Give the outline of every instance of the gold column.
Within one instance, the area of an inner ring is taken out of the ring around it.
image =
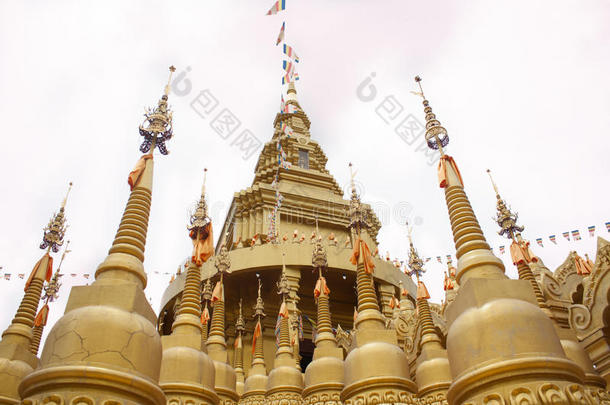
[[[242,301],[240,298],[239,305],[239,312],[235,327],[236,333],[234,351],[234,367],[237,379],[236,386],[236,390],[239,396],[243,395],[244,389],[245,377],[244,373],[243,364],[243,343],[242,339],[245,328],[245,323],[243,318],[242,309]]]
[[[356,318],[353,339],[354,349],[349,352],[345,360],[344,387],[340,398],[346,405],[376,403],[394,403],[399,402],[407,404],[415,403],[414,393],[418,390],[415,384],[410,378],[408,362],[404,352],[398,347],[396,331],[386,329],[382,314],[380,312],[374,288],[371,261],[367,246],[361,239],[361,230],[369,227],[367,215],[354,186],[352,173],[352,193],[350,205],[350,227],[355,251],[351,262],[357,265],[357,282],[358,314]]]
[[[201,300],[201,270],[200,265],[208,259],[199,255],[196,247],[187,268],[184,287],[181,300],[172,327],[172,334],[162,337],[163,355],[162,359],[159,384],[165,393],[169,404],[192,403],[211,405],[218,404],[219,399],[214,389],[215,381],[214,365],[211,359],[202,349]],[[187,228],[196,246],[202,243],[211,246],[212,242],[211,222],[207,213],[207,206],[205,200],[205,180],[199,202]]]
[[[319,276],[314,293],[317,300],[317,315],[315,345],[312,361],[305,370],[305,387],[302,394],[304,404],[313,405],[328,405],[340,403],[340,393],[344,386],[344,373],[343,350],[337,346],[336,338],[332,331],[331,314],[329,304],[329,297],[330,291],[326,285],[326,281],[322,274],[322,270],[327,268],[327,257],[319,236],[313,251],[312,261],[313,267],[317,269]]]
[[[271,404],[283,403],[293,405],[300,404],[303,387],[303,378],[301,373],[296,367],[293,351],[291,344],[288,317],[287,300],[290,290],[284,267],[278,286],[278,292],[281,296],[282,302],[280,309],[280,322],[279,345],[277,349],[273,368],[268,376],[265,402]]]
[[[521,233],[525,228],[517,224],[518,215],[513,213],[508,207],[505,201],[500,197],[498,189],[488,169],[489,176],[496,195],[497,205],[497,215],[495,219],[500,228],[499,234],[504,236],[512,241],[510,249],[512,258],[517,268],[519,279],[527,281],[532,287],[538,305],[541,309],[553,322],[562,347],[567,358],[577,364],[582,370],[584,374],[584,381],[587,391],[596,393],[606,388],[606,382],[596,371],[591,360],[567,322],[551,310],[529,264],[540,261],[529,249],[529,242],[523,240]]]
[[[507,280],[502,262],[492,254],[481,230],[465,192],[460,174],[453,159],[444,154],[443,147],[448,144],[449,138],[446,131],[439,123],[421,90],[426,118],[426,137],[429,148],[440,150],[439,185],[444,188],[458,260],[457,280],[460,285],[460,291],[455,300],[445,312],[449,328],[447,340],[447,348],[453,379],[448,395],[449,403],[473,404],[520,402],[525,403],[567,403],[567,397],[582,397],[584,393],[581,383],[584,376],[581,369],[566,358],[551,321],[540,309],[529,284],[521,280]]]
[[[224,244],[216,258],[215,266],[220,274],[220,278],[214,290],[213,299],[213,311],[211,324],[207,344],[208,355],[213,359],[215,371],[215,389],[220,399],[220,405],[230,405],[236,403],[239,398],[236,389],[236,373],[234,369],[228,362],[228,354],[226,348],[225,325],[225,308],[223,279],[225,273],[230,273],[230,261],[227,249]]]
[[[38,365],[38,359],[31,349],[32,343],[39,342],[38,331],[35,335],[33,329],[37,311],[45,280],[49,281],[52,264],[51,251],[56,253],[62,244],[66,228],[65,221],[65,207],[67,200],[67,194],[59,211],[53,217],[44,231],[41,248],[47,251],[34,267],[24,289],[24,296],[10,325],[2,334],[2,339],[0,343],[0,403],[15,404],[20,402],[21,397],[18,391],[18,387],[23,378],[32,372]]]
[[[156,404],[166,404],[166,398],[158,384],[162,353],[161,339],[155,327],[156,316],[143,292],[147,279],[143,264],[148,221],[152,194],[153,164],[152,153],[142,157],[129,177],[132,188],[117,234],[107,257],[96,270],[96,280],[89,286],[80,286],[72,288],[64,316],[55,324],[46,341],[41,357],[41,366],[20,384],[20,392],[25,404],[42,403],[91,403]],[[148,110],[138,132],[145,138],[140,150],[146,154],[157,146],[162,154],[168,154],[164,143],[172,137],[172,116],[167,105],[169,81],[164,94],[155,109]]]
[[[409,259],[408,263],[409,275],[417,277],[417,290],[416,301],[417,305],[418,327],[420,334],[419,343],[417,348],[416,371],[416,379],[420,404],[447,403],[447,392],[452,380],[447,353],[441,344],[441,338],[435,329],[428,301],[430,297],[426,287],[420,278],[425,271],[423,262],[414,246],[411,233],[411,229],[407,222],[409,243]]]
[[[262,321],[265,316],[264,309],[264,304],[261,293],[262,285],[260,278],[258,281],[258,295],[256,304],[254,307],[255,312],[253,317],[257,322],[253,332],[253,339],[254,351],[251,366],[244,384],[244,392],[240,399],[240,405],[264,405],[266,389],[268,379],[265,364],[263,348]]]

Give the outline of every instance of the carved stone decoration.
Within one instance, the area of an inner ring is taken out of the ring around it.
[[[579,331],[583,331],[587,329],[591,323],[591,313],[588,307],[584,305],[576,304],[569,307],[569,316],[570,326],[575,330]]]

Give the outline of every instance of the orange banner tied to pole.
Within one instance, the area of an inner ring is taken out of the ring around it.
[[[134,168],[129,174],[128,179],[128,183],[130,187],[130,190],[133,190],[138,184],[141,178],[143,172],[146,166],[146,160],[154,158],[152,154],[148,154],[140,157],[136,164]]]
[[[26,292],[29,286],[40,270],[45,271],[44,275],[41,275],[47,283],[51,280],[52,272],[53,258],[47,253],[36,263],[25,285],[24,290]],[[42,269],[42,264],[45,259],[48,259],[46,269]]]
[[[314,298],[318,298],[322,293],[327,296],[330,294],[330,290],[327,286],[327,285],[326,281],[324,277],[320,277],[317,281],[317,282],[314,289]]]
[[[213,235],[212,224],[210,221],[200,232],[193,228],[189,235],[192,239],[193,245],[192,261],[198,266],[200,266],[210,258],[214,254]]]
[[[356,266],[360,257],[360,252],[362,249],[363,255],[363,261],[366,274],[372,274],[375,267],[372,258],[370,251],[366,243],[359,237],[356,241],[352,254],[350,258],[350,262]]]
[[[439,185],[441,189],[447,187],[447,164],[451,165],[457,176],[461,186],[463,186],[463,181],[459,170],[454,160],[451,156],[447,155],[443,155],[440,159],[438,167],[438,175]]]

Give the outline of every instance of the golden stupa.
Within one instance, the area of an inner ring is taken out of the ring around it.
[[[38,357],[49,302],[58,295],[60,271],[53,273],[52,256],[62,246],[65,230],[64,203],[45,230],[42,248],[47,250],[29,277],[20,307],[0,340],[0,403],[36,405],[234,404],[259,405],[415,404],[419,405],[610,404],[606,385],[610,380],[610,243],[599,237],[596,261],[573,252],[554,273],[530,251],[516,216],[502,199],[495,184],[500,232],[512,241],[511,254],[520,278],[512,281],[504,273],[504,264],[490,250],[465,191],[456,160],[443,152],[450,139],[417,83],[423,100],[428,147],[441,151],[438,180],[444,191],[458,264],[449,261],[444,286],[447,295],[442,305],[431,303],[424,279],[425,264],[408,229],[408,275],[378,255],[377,236],[381,225],[371,208],[358,196],[352,172],[348,199],[326,167],[327,157],[310,132],[310,120],[298,101],[294,83],[289,83],[285,110],[275,116],[273,134],[259,156],[252,185],[235,194],[215,247],[204,187],[187,229],[194,251],[164,292],[158,316],[143,293],[148,278],[143,264],[153,185],[153,150],[167,155],[165,143],[172,138],[172,115],[168,106],[169,82],[156,108],[150,109],[139,131],[144,140],[141,157],[129,177],[131,192],[115,238],[91,285],[72,288],[64,316],[53,326]]]

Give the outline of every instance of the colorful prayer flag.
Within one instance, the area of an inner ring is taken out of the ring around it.
[[[294,83],[295,81],[299,80],[299,77],[297,73],[296,72],[293,74],[287,74],[282,77],[282,84]]]
[[[285,60],[283,60],[282,66],[284,70],[285,70],[287,75],[293,76],[295,72],[295,67],[293,63]]]
[[[550,235],[549,238],[551,241],[552,242],[555,244],[557,244],[556,239],[556,235]]]
[[[589,235],[590,237],[594,237],[595,233],[595,226],[590,226],[588,227]]]
[[[286,44],[284,44],[283,47],[283,53],[294,60],[294,61],[298,63],[299,62],[299,58],[293,48]]]
[[[610,232],[610,222],[606,222],[605,224],[608,232]]]
[[[278,0],[267,13],[266,15],[272,15],[276,14],[280,11],[281,11],[285,10],[286,6],[286,0]]]
[[[438,262],[441,263],[442,263],[441,258],[441,256],[438,256],[436,257]]]
[[[5,273],[4,275],[4,279],[6,280],[10,280],[11,276],[11,274],[9,273]]]
[[[82,276],[86,279],[88,279],[90,275],[91,274],[85,274]]]
[[[573,230],[572,232],[572,236],[575,242],[576,241],[581,240],[580,233],[579,235],[579,230]]]
[[[24,279],[25,275],[25,273],[19,273],[18,276],[20,279]]]
[[[536,238],[536,241],[539,246],[544,247],[543,244],[542,238]]]
[[[570,237],[569,232],[563,232],[562,234],[564,238],[565,238],[569,241],[570,241]]]
[[[71,278],[72,277],[76,277],[78,275],[75,273],[70,273]]]
[[[499,246],[499,248],[500,254],[504,254],[505,252],[505,246]]]
[[[425,262],[427,262],[431,260],[431,257],[427,257],[426,259],[425,257]]]
[[[284,122],[281,122],[280,125],[280,131],[288,137],[290,138],[291,137],[294,135],[294,132],[292,128]]]
[[[447,261],[447,262],[451,262],[452,260],[452,256],[450,255],[446,255]]]
[[[285,22],[283,22],[282,26],[277,39],[276,46],[283,41],[285,33]]]

